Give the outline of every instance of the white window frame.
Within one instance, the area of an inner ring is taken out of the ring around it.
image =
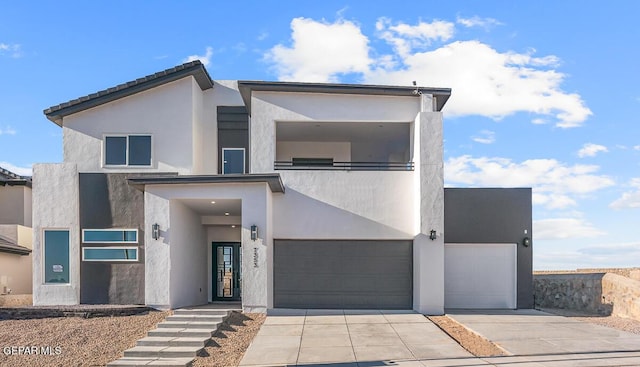
[[[48,286],[69,286],[71,283],[71,228],[53,227],[41,228],[41,237],[43,245],[42,248],[41,266],[42,272],[42,276],[41,285]],[[69,233],[68,254],[69,260],[68,258],[69,267],[68,271],[69,277],[69,282],[63,283],[47,282],[46,277],[46,246],[47,246],[45,234],[48,231],[65,231]]]
[[[153,167],[154,157],[154,139],[153,134],[147,133],[124,134],[120,133],[116,133],[110,134],[103,134],[102,139],[102,145],[103,147],[102,152],[103,156],[102,159],[102,163],[103,167],[108,168],[148,168]],[[129,136],[149,136],[151,140],[150,162],[149,165],[129,165]],[[106,161],[106,137],[126,137],[125,152],[125,164],[121,165],[107,164]]]
[[[139,244],[139,233],[138,229],[130,228],[118,228],[98,229],[94,229],[88,228],[86,229],[82,229],[82,243],[104,243],[127,244]],[[85,231],[96,231],[111,232],[116,231],[120,232],[131,231],[135,231],[136,235],[136,241],[85,241]]]
[[[223,175],[228,173],[225,173],[225,164],[224,166],[225,160],[225,151],[242,151],[243,153],[242,174],[246,174],[246,149],[244,148],[222,148],[222,154],[221,161],[222,167],[221,171]]]
[[[139,261],[139,253],[140,251],[138,247],[134,246],[120,246],[98,247],[91,247],[87,246],[82,248],[82,261],[85,262],[135,262]],[[85,259],[85,249],[97,249],[102,250],[104,249],[109,250],[136,250],[135,253],[136,254],[135,259]]]

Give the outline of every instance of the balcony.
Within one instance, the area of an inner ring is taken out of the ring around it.
[[[410,122],[276,122],[276,159],[274,163],[274,170],[302,170],[361,171],[414,171],[414,165],[412,159],[410,131]]]

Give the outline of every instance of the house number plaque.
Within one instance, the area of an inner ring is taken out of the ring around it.
[[[253,266],[254,268],[258,268],[258,248],[254,248],[253,251]]]

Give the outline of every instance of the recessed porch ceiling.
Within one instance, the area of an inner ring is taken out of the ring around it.
[[[322,142],[333,141],[337,142],[370,141],[408,141],[409,137],[410,122],[396,122],[394,123],[384,122],[282,122],[276,122],[276,137],[277,141],[305,141]]]
[[[210,199],[180,199],[179,201],[181,202],[198,214],[202,216],[226,216],[225,213],[229,213],[229,216],[241,216],[241,199],[220,199],[212,198]],[[211,202],[215,200],[215,204]]]

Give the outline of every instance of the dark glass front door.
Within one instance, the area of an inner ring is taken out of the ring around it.
[[[241,262],[240,247],[239,243],[213,243],[213,249],[212,253],[213,259],[213,300],[240,300],[241,294]]]

